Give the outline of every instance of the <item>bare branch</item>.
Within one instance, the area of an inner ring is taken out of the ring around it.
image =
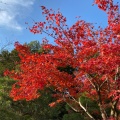
[[[78,102],[80,106],[84,111],[91,119],[91,120],[95,120],[93,117],[88,111],[82,104],[80,100],[80,96],[78,100],[80,101]]]

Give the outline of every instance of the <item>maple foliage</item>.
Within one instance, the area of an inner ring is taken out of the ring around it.
[[[107,120],[109,116],[110,117],[116,120],[118,119],[118,113],[116,109],[120,109],[120,21],[119,6],[113,4],[113,0],[95,0],[95,4],[97,4],[99,8],[103,10],[107,13],[108,17],[108,26],[105,28],[101,28],[101,27],[96,30],[93,25],[82,20],[78,20],[73,26],[69,27],[66,23],[66,19],[59,10],[56,14],[51,8],[50,10],[43,6],[41,6],[43,11],[42,14],[46,17],[46,22],[36,22],[34,26],[29,30],[35,34],[40,34],[45,33],[53,38],[56,45],[48,44],[48,40],[44,39],[45,43],[43,47],[44,50],[49,50],[49,52],[40,54],[38,53],[31,53],[28,47],[21,45],[18,43],[15,44],[16,49],[19,53],[20,60],[20,71],[15,71],[9,72],[9,76],[13,77],[17,82],[13,86],[10,95],[14,100],[18,100],[22,99],[31,100],[36,98],[40,96],[39,91],[46,87],[53,87],[56,93],[55,97],[59,97],[56,103],[63,101],[67,102],[69,99],[74,102],[78,103],[81,108],[87,113],[90,118],[94,119],[84,106],[81,103],[79,98],[84,94],[89,98],[97,101],[103,120]],[[107,116],[105,111],[107,107],[111,107],[111,113]],[[50,106],[55,105],[55,103],[51,103]],[[76,109],[71,106],[75,111]]]

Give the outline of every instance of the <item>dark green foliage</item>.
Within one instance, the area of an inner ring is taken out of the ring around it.
[[[15,49],[11,51],[10,54],[11,57],[10,57],[12,61],[17,62],[21,61],[20,60],[19,55],[18,57],[18,53]]]
[[[40,44],[40,42],[36,40],[33,40],[35,41],[31,41],[30,43],[26,43],[23,45],[27,45],[30,49],[31,53],[35,54],[33,53],[39,53],[39,54],[43,53],[46,54],[50,52],[49,48],[48,50],[44,50],[43,47],[43,46],[47,44],[45,43]]]
[[[52,108],[50,107],[49,106],[50,103],[56,100],[56,99],[51,96],[51,91],[48,90],[48,89],[41,91],[42,96],[38,98],[38,99],[30,101],[13,101],[9,96],[9,92],[13,83],[15,82],[14,80],[7,78],[0,78],[0,110],[0,114],[3,114],[1,115],[0,116],[0,120],[62,120],[63,115],[67,113],[67,111],[65,109],[65,103],[61,103]]]
[[[66,105],[63,103],[60,104],[52,108],[49,107],[49,103],[53,102],[54,100],[55,102],[55,99],[51,97],[51,92],[50,94],[47,90],[47,93],[45,89],[41,94],[42,94],[41,97],[35,100],[31,101],[18,101],[13,103],[12,106],[12,107],[18,111],[21,111],[22,115],[25,116],[30,116],[34,119],[32,120],[41,120],[39,119],[44,120],[61,120],[64,114],[68,112],[66,111],[64,106]]]
[[[80,97],[80,100],[82,104],[96,120],[102,120],[101,116],[100,115],[100,111],[96,101],[92,100],[84,95]],[[69,120],[69,119],[72,120],[72,119],[69,118],[72,118],[74,116],[75,119],[76,117],[76,120],[90,120],[90,119],[87,114],[82,110],[84,109],[81,109],[78,105],[78,108],[79,112],[77,113],[70,108],[69,105],[66,104],[66,110],[67,110],[69,114],[68,114],[63,117],[64,119],[63,120],[65,119],[66,120],[68,119]],[[74,106],[73,104],[72,106]]]
[[[90,113],[91,113],[94,118],[99,120],[100,119],[101,119],[100,115],[100,111],[98,105],[96,101],[92,100],[89,98],[88,98],[84,95],[80,97],[80,100],[83,105],[84,106],[85,106]]]
[[[10,57],[10,54],[8,50],[5,50],[1,52],[1,56],[2,58],[0,59],[4,60],[8,59],[9,61]]]
[[[6,69],[11,70],[15,69],[16,67],[16,63],[19,62],[20,58],[19,59],[18,52],[15,50],[13,50],[10,52],[6,50],[5,50],[1,52],[0,57],[0,76],[3,76],[3,74]]]
[[[20,113],[16,111],[11,107],[11,103],[13,102],[9,97],[9,90],[11,89],[11,85],[14,83],[13,80],[6,78],[0,78],[0,120],[20,120],[22,116],[21,115]]]
[[[69,74],[73,74],[73,73],[75,70],[76,69],[72,67],[68,65],[69,66],[63,67],[58,67],[58,70],[61,72],[67,72]]]
[[[34,40],[36,41],[32,41],[26,45],[29,46],[32,53],[34,53],[39,52],[39,51],[41,47],[40,43],[38,42],[40,41]]]
[[[86,120],[83,118],[85,117],[79,114],[81,113],[73,113],[69,114],[65,114],[62,120]]]

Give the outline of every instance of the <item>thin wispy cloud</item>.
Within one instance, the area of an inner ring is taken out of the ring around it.
[[[18,16],[19,16],[23,15],[24,11],[26,14],[26,10],[28,10],[28,8],[29,8],[34,4],[35,0],[0,0],[0,27],[4,27],[8,29],[21,30],[22,30],[22,27],[20,23],[19,24]]]

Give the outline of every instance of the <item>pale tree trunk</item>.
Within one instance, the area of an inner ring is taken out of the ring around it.
[[[101,95],[100,90],[97,90],[98,96],[98,105],[100,109],[101,115],[103,120],[107,120],[107,115],[102,103]]]
[[[101,103],[98,104],[100,109],[101,115],[103,120],[107,120],[107,116],[105,111]]]
[[[118,112],[117,114],[116,106],[118,101],[113,101],[115,102],[112,102],[110,115],[112,117],[116,119],[114,120],[118,120]]]

